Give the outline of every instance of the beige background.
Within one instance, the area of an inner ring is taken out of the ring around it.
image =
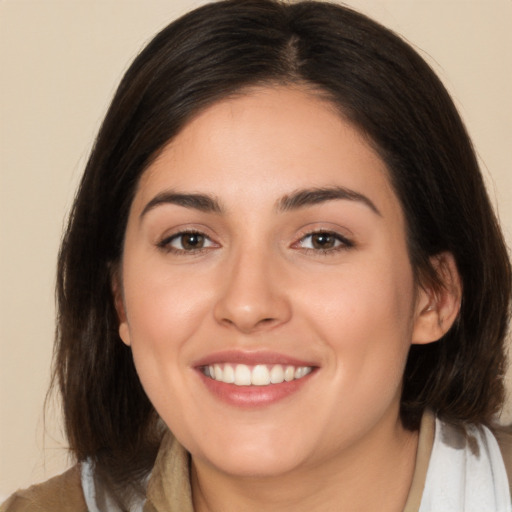
[[[172,19],[202,2],[187,0],[89,0],[0,0],[0,499],[19,487],[47,478],[66,467],[66,452],[55,407],[49,409],[44,429],[43,404],[48,383],[53,337],[54,302],[53,293],[55,263],[61,229],[94,136],[120,76],[145,41]],[[365,12],[404,35],[433,65],[452,93],[474,139],[493,198],[499,210],[508,240],[512,240],[512,204],[508,199],[512,186],[512,25],[512,0],[348,0],[349,4]]]

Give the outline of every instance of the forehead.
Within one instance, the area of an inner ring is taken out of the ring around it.
[[[257,206],[277,199],[297,189],[306,188],[342,186],[363,194],[373,196],[384,207],[400,208],[388,176],[388,169],[363,134],[339,114],[335,106],[318,96],[302,88],[279,86],[253,89],[244,94],[217,102],[196,116],[163,150],[142,176],[136,198],[141,204],[166,189],[190,192],[206,192],[220,198],[223,202]]]

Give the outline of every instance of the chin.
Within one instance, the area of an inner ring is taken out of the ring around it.
[[[256,478],[261,479],[274,477],[285,474],[292,471],[300,466],[300,461],[295,457],[291,457],[283,456],[279,451],[274,449],[274,454],[263,454],[260,452],[248,454],[243,450],[242,453],[236,451],[220,458],[216,460],[209,460],[208,462],[219,470],[226,474],[237,477],[246,478]]]
[[[209,465],[226,474],[239,477],[258,478],[273,477],[287,473],[299,467],[305,462],[306,450],[304,445],[291,442],[281,436],[277,439],[235,439],[231,438],[228,442],[216,442],[199,451],[191,450],[192,458],[197,453],[197,458],[202,460]]]

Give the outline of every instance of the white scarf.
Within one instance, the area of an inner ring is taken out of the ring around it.
[[[455,427],[436,419],[435,437],[430,462],[428,467],[425,486],[419,512],[512,512],[512,507],[506,471],[499,447],[493,434],[484,426],[478,427],[470,425],[464,429]]]

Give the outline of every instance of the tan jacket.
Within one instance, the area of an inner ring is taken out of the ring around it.
[[[194,512],[189,477],[189,464],[188,455],[184,448],[169,434],[164,438],[149,481],[144,512]],[[82,490],[79,465],[75,465],[70,470],[46,482],[15,493],[0,508],[0,512],[88,512]],[[434,439],[434,416],[427,412],[422,419],[414,476],[404,512],[418,512],[420,505]],[[498,434],[497,436],[507,469],[511,490],[512,488],[512,434]]]

